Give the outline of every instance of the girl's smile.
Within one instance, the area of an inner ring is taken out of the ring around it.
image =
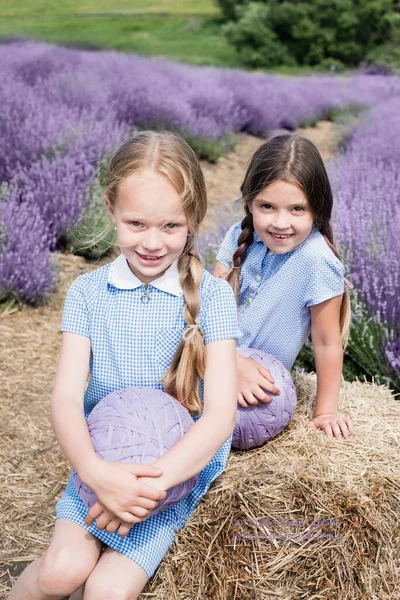
[[[258,236],[273,253],[282,254],[291,251],[303,242],[311,232],[313,224],[313,216],[308,201],[303,192],[297,185],[283,181],[276,181],[262,190],[249,205],[249,209],[252,214],[254,229]]]
[[[163,258],[163,256],[154,256],[144,255],[137,252],[138,258],[145,264],[149,264],[154,266],[156,264],[160,263]]]

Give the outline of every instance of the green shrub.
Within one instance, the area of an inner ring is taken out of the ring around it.
[[[233,133],[226,133],[223,137],[214,140],[206,137],[193,136],[185,132],[177,131],[183,137],[196,153],[199,159],[206,160],[211,163],[216,163],[219,157],[229,151],[233,150],[236,145],[237,145],[238,139]]]
[[[225,20],[234,20],[237,18],[236,9],[241,6],[249,3],[250,0],[216,0],[216,4],[218,5]]]
[[[109,158],[105,158],[101,161],[98,173],[93,181],[88,193],[84,211],[82,216],[72,229],[68,232],[67,236],[66,249],[71,253],[83,256],[88,259],[96,259],[108,253],[115,243],[116,239],[115,231],[109,218],[104,201],[104,193],[105,175],[108,166]]]
[[[297,63],[290,54],[285,46],[279,39],[277,35],[271,27],[270,8],[264,4],[256,3],[250,3],[249,5],[238,9],[239,18],[237,22],[231,22],[225,25],[223,29],[228,41],[235,47],[244,63],[248,66],[254,68],[261,66],[266,67],[274,67],[283,64],[291,66]]]
[[[330,68],[334,66],[336,71],[342,69],[344,65],[353,66],[357,65],[367,56],[391,37],[399,26],[400,12],[394,0],[307,0],[294,2],[274,0],[248,2],[244,0],[237,2],[220,2],[221,10],[230,23],[225,29],[228,40],[237,50],[244,63],[252,67],[271,67],[279,64],[320,65]]]

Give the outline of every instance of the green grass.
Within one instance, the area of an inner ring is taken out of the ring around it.
[[[110,14],[123,13],[127,14],[154,13],[163,13],[171,15],[218,17],[220,13],[213,0],[116,0],[64,0],[60,2],[45,0],[27,0],[18,2],[7,0],[0,0],[1,16],[12,17],[24,17],[31,18],[35,16],[56,16],[72,14],[93,15],[105,13]]]
[[[239,66],[239,60],[234,50],[229,46],[221,32],[218,11],[211,0],[196,2],[192,0],[176,1],[148,0],[111,2],[110,0],[101,0],[97,2],[69,0],[57,3],[43,0],[13,3],[8,0],[1,2],[0,38],[22,37],[79,47],[134,52],[147,56],[157,56],[194,64],[233,67]]]

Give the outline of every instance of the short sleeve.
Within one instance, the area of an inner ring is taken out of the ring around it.
[[[66,296],[62,318],[61,331],[75,333],[90,338],[90,317],[86,298],[84,292],[84,283],[81,277],[78,277],[72,284],[69,289]]]
[[[239,236],[241,232],[241,227],[240,223],[236,223],[227,232],[215,259],[230,269],[232,266],[232,259],[233,255],[237,248],[237,243]]]
[[[214,278],[207,291],[207,298],[202,313],[200,321],[204,332],[204,343],[206,344],[226,339],[237,339],[242,335],[238,324],[237,307],[232,288],[226,281]]]
[[[305,305],[308,307],[316,305],[334,297],[344,294],[344,268],[341,262],[333,254],[332,257],[322,256],[311,268],[306,291],[306,298]]]

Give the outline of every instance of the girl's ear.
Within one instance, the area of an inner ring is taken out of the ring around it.
[[[114,225],[116,225],[115,217],[112,205],[108,197],[104,195],[104,199],[106,206],[108,212],[111,220]]]

